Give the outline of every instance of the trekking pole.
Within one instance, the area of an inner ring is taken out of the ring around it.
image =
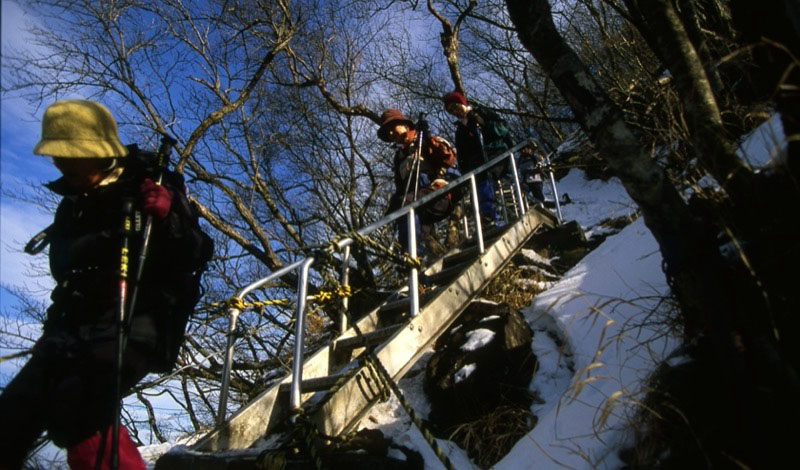
[[[475,121],[473,121],[474,129],[476,136],[481,156],[483,160],[483,164],[488,163],[489,159],[485,149],[483,135],[481,126]],[[482,176],[483,179],[487,180],[492,193],[495,193],[495,186],[492,181],[492,177],[491,172],[494,168],[490,168],[486,170]],[[484,202],[479,200],[479,208],[480,206],[480,202]],[[492,202],[491,207],[495,206]],[[499,187],[499,183],[497,186]],[[502,194],[502,187],[501,192]],[[506,220],[507,222],[507,215]]]
[[[111,463],[109,467],[113,470],[118,470],[118,453],[121,407],[121,374],[125,337],[126,307],[129,265],[129,248],[132,231],[132,224],[133,202],[129,199],[124,199],[122,210],[123,218],[121,230],[121,243],[119,281],[118,286],[119,290],[118,311],[115,325],[116,333],[116,354],[114,366],[114,410],[112,428]],[[102,452],[100,452],[95,466],[99,467],[102,460]]]
[[[121,382],[121,374],[123,358],[127,340],[127,333],[130,328],[134,312],[138,288],[147,254],[152,227],[152,215],[147,216],[143,232],[143,239],[140,251],[134,280],[128,302],[128,309],[125,308],[125,294],[127,289],[128,269],[128,250],[131,226],[132,201],[126,201],[123,207],[124,221],[123,230],[128,230],[123,237],[123,252],[120,279],[120,309],[117,326],[117,353],[115,365],[115,408],[111,450],[111,470],[118,470],[118,462],[119,430],[122,397]],[[157,163],[158,173],[156,184],[161,185],[163,178],[163,171],[169,159],[169,153],[176,140],[163,133],[158,153],[158,159]]]
[[[412,176],[415,176],[415,181],[414,200],[416,200],[417,194],[417,189],[419,182],[419,175],[421,163],[421,153],[423,141],[423,130],[418,130],[418,143],[415,156],[407,178],[405,190],[403,194],[403,200],[401,207],[405,205],[407,196],[409,192]],[[420,125],[423,121],[424,113],[420,113],[420,117],[418,123],[418,127],[422,127]]]
[[[417,155],[415,159],[416,165],[415,177],[414,194],[414,201],[416,201],[418,192],[420,172],[421,162],[421,142],[417,151]],[[422,140],[420,136],[420,141]]]
[[[133,315],[138,293],[138,289],[147,255],[152,230],[153,220],[153,215],[147,214],[142,237],[142,245],[139,254],[138,261],[136,266],[135,277],[130,298],[127,321],[126,327],[130,327],[130,323]],[[169,157],[172,147],[178,142],[166,134],[162,134],[162,140],[157,155],[158,159],[156,165],[158,173],[155,183],[160,186],[163,180],[163,174],[169,162]]]
[[[414,201],[417,199],[417,192],[419,184],[419,178],[422,156],[422,149],[424,142],[424,138],[429,130],[427,126],[427,122],[424,119],[425,113],[421,112],[416,126],[418,129],[418,143],[415,161],[417,165],[415,178]]]
[[[409,193],[411,181],[414,174],[419,163],[418,159],[415,157],[412,163],[407,179],[404,193],[403,194],[403,199],[401,207],[405,206],[408,193]],[[416,197],[416,190],[415,192],[415,199]]]

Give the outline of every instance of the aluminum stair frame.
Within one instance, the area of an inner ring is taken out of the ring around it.
[[[533,208],[512,226],[438,295],[423,307],[419,313],[374,352],[395,381],[399,380],[419,358],[424,350],[437,339],[492,278],[502,269],[540,227],[553,227],[559,223],[550,213]],[[215,428],[191,447],[192,453],[220,452],[247,448],[288,419],[290,405],[285,396],[280,393],[281,384],[291,384],[292,376],[288,375],[235,413],[223,424]],[[368,368],[362,368],[335,393],[314,418],[321,431],[334,436],[358,422],[377,397],[364,395],[363,380],[376,380]],[[327,345],[305,360],[302,377],[309,379],[335,374],[342,369],[334,370],[332,347]],[[373,331],[379,327],[378,310],[356,322],[363,333]],[[304,403],[316,394],[305,392],[302,396]],[[356,335],[354,329],[350,328],[342,338]]]
[[[423,307],[418,315],[412,319],[386,342],[375,350],[375,355],[396,383],[400,380],[436,339],[444,333],[458,316],[481,291],[511,260],[524,244],[545,222],[545,216],[541,212],[532,210],[516,223],[480,256],[455,280],[442,292]],[[360,380],[379,381],[368,366],[363,368],[344,384],[323,406],[313,419],[321,433],[329,435],[337,435],[348,430],[359,421],[379,396],[365,396]]]

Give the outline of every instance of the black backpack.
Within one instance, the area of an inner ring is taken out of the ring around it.
[[[172,297],[170,318],[163,319],[162,330],[164,334],[160,341],[162,360],[157,371],[168,372],[175,363],[185,332],[189,320],[202,295],[201,278],[213,256],[214,242],[201,226],[199,213],[189,201],[183,175],[166,169],[163,173],[163,184],[171,190],[173,196],[170,211],[180,222],[179,229],[184,240],[180,256],[174,252],[170,258],[170,263],[180,266],[176,288],[174,292],[161,292],[167,297]],[[132,150],[130,164],[143,166],[136,169],[155,176],[157,170],[151,166],[155,159],[155,155],[149,152],[142,152],[132,146],[128,148]]]
[[[155,163],[157,159],[154,153],[141,151],[132,144],[124,164],[136,182],[148,177],[155,180],[160,172],[163,176],[162,184],[172,192],[170,214],[169,235],[177,238],[179,249],[172,247],[161,247],[162,253],[153,252],[158,249],[151,244],[148,260],[163,260],[154,266],[145,265],[145,271],[156,273],[155,289],[152,282],[147,290],[140,291],[137,303],[137,311],[146,304],[150,307],[157,306],[158,313],[154,318],[158,326],[156,333],[157,352],[153,372],[168,371],[174,363],[183,340],[186,326],[202,294],[201,277],[213,255],[214,242],[201,226],[199,214],[191,204],[187,196],[183,175],[169,170],[159,171]],[[35,236],[24,248],[27,253],[33,255],[40,253],[57,233],[58,228],[55,222]]]

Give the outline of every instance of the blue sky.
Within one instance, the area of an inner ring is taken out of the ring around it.
[[[0,283],[4,285],[23,286],[36,291],[39,298],[47,302],[52,284],[50,276],[35,276],[28,266],[31,261],[41,262],[46,272],[47,254],[43,253],[34,258],[21,252],[23,246],[33,236],[52,222],[52,214],[31,204],[21,202],[11,195],[23,194],[31,191],[32,186],[55,179],[60,175],[48,158],[32,155],[32,149],[39,139],[41,115],[49,102],[38,108],[19,97],[3,95],[0,101],[0,207]],[[26,48],[31,46],[23,31],[26,21],[32,20],[15,1],[2,0],[2,49],[4,54],[10,48]],[[17,300],[4,289],[0,288],[0,315],[10,312]],[[4,363],[0,371],[0,378],[10,375],[21,363]],[[160,411],[175,412],[176,407],[162,404],[165,400],[158,400],[153,403]],[[128,401],[127,406],[140,410],[141,404]]]
[[[7,194],[22,194],[30,189],[31,184],[50,180],[57,176],[57,172],[48,159],[32,155],[31,150],[39,138],[41,109],[37,109],[20,98],[3,95],[0,104],[0,182],[2,189],[0,196],[0,283],[7,285],[24,286],[32,288],[49,286],[49,279],[34,278],[27,265],[33,259],[19,251],[26,241],[50,223],[52,216],[32,205],[19,202]],[[4,53],[10,48],[20,48],[28,45],[22,30],[28,18],[15,1],[2,0],[2,48]],[[13,300],[4,290],[0,292],[0,313],[12,304]]]

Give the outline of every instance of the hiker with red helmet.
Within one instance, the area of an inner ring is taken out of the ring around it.
[[[446,112],[459,119],[456,123],[455,143],[461,173],[467,173],[479,167],[504,151],[511,147],[508,129],[502,119],[496,114],[484,109],[471,106],[461,92],[453,91],[442,96]],[[494,208],[495,198],[495,189],[491,178],[500,176],[503,172],[505,167],[501,165],[480,175],[476,176],[480,212],[484,223],[491,224],[495,223],[497,214]]]
[[[72,100],[55,102],[45,110],[42,122],[42,137],[32,153],[50,157],[63,176],[45,186],[61,197],[53,224],[33,239],[25,250],[34,255],[49,244],[50,271],[56,283],[41,336],[32,349],[32,356],[0,394],[0,441],[5,449],[0,455],[0,469],[19,470],[44,430],[55,445],[67,449],[67,460],[71,469],[109,469],[111,453],[116,453],[118,468],[142,470],[146,467],[133,441],[123,426],[117,434],[115,427],[120,396],[151,372],[167,372],[174,366],[187,322],[200,295],[200,275],[211,255],[212,242],[201,229],[185,194],[182,177],[174,172],[153,169],[134,146],[124,147],[119,140],[116,122],[106,107],[92,101]],[[148,254],[138,273],[137,256]],[[131,307],[136,294],[128,298],[130,290],[138,292],[136,307]],[[124,326],[125,341],[117,341]],[[118,318],[129,319],[125,326]]]
[[[382,141],[394,143],[397,147],[393,160],[395,191],[390,199],[386,215],[447,184],[449,178],[453,176],[452,169],[456,163],[455,151],[450,143],[441,137],[430,135],[426,129],[417,129],[419,125],[410,120],[399,110],[390,108],[383,113],[377,135]],[[428,250],[434,255],[443,254],[444,248],[434,235],[434,223],[447,217],[452,211],[451,197],[444,197],[422,207],[418,212],[420,222],[419,228]],[[400,245],[408,252],[408,237],[406,223],[398,222]],[[419,130],[423,133],[421,140]]]

